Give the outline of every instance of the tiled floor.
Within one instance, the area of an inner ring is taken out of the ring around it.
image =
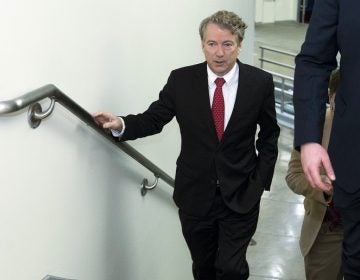
[[[298,244],[298,240],[304,211],[302,202],[303,198],[292,193],[287,186],[285,182],[285,177],[292,147],[293,137],[293,130],[281,126],[281,132],[279,140],[279,155],[277,163],[271,191],[264,193],[261,204],[260,216],[257,230],[254,237],[256,245],[249,247],[248,254],[251,275],[249,280],[268,280],[273,279],[296,280],[305,280],[303,261]],[[299,50],[305,34],[307,26],[291,22],[281,22],[283,23],[267,24],[256,26],[255,39],[256,39],[255,58],[258,58],[258,45],[265,45],[297,53]]]

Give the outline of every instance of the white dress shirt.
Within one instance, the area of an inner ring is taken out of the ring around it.
[[[237,63],[235,63],[234,67],[225,75],[221,77],[217,76],[207,65],[208,81],[209,93],[210,107],[212,106],[214,94],[215,92],[216,86],[215,82],[216,78],[222,78],[226,81],[222,87],[223,94],[224,100],[225,111],[224,122],[224,131],[230,119],[235,103],[239,77],[239,67]]]

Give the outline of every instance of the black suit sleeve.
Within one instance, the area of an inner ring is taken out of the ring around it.
[[[294,86],[295,127],[295,135],[294,144],[297,148],[301,145],[308,142],[314,142],[321,143],[327,97],[328,82],[331,71],[336,68],[337,64],[336,56],[338,51],[337,38],[338,16],[338,0],[322,0],[316,1],[306,37],[300,52],[296,58],[296,64]]]
[[[265,190],[269,190],[271,183],[274,171],[275,164],[277,159],[278,151],[277,142],[280,131],[280,129],[277,123],[275,107],[274,92],[274,86],[272,76],[268,74],[265,91],[265,97],[260,111],[258,120],[259,128],[258,137],[256,143],[256,148],[258,153],[256,169],[255,174],[255,181],[260,180],[260,185],[264,186]]]

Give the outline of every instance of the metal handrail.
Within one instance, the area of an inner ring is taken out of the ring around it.
[[[276,77],[282,78],[282,79],[291,81],[292,83],[294,82],[294,78],[290,76],[278,73],[273,71],[267,70],[266,71]]]
[[[263,58],[259,58],[259,59],[261,63],[261,67],[263,67],[263,63],[265,62],[279,66],[290,69],[295,70],[295,66],[289,64],[278,62],[274,60]]]
[[[261,48],[259,49],[272,51],[274,52],[283,54],[294,57],[296,56],[296,53],[291,52],[283,50],[278,49],[273,47],[267,46],[261,45],[263,46],[258,47]]]
[[[292,98],[293,92],[293,84],[294,78],[289,76],[280,74],[272,71],[267,71],[273,75],[275,87],[274,86],[275,93],[275,97],[277,116],[278,122],[283,125],[292,129],[294,128],[294,115]],[[276,98],[280,95],[280,101]]]
[[[296,54],[291,52],[278,49],[268,46],[261,46],[259,47],[261,50],[261,57],[259,58],[260,62],[260,68],[263,68],[263,63],[266,62],[280,66],[294,70],[295,67],[292,65],[280,63],[277,62],[269,59],[265,59],[264,56],[264,51],[269,51],[280,54],[286,55],[295,58]]]
[[[31,127],[35,128],[40,124],[41,120],[50,115],[54,107],[56,101],[66,108],[86,124],[91,127],[100,134],[127,154],[154,174],[155,178],[155,183],[151,185],[147,185],[147,179],[143,180],[142,189],[141,194],[145,195],[147,190],[153,189],[159,178],[166,182],[171,186],[174,187],[174,179],[162,170],[127,143],[117,141],[108,133],[94,122],[93,118],[90,114],[57,88],[56,86],[49,84],[11,100],[0,101],[0,116],[7,115],[21,110],[29,106],[28,116],[28,120]],[[48,98],[52,101],[49,107],[45,112],[42,112],[41,105],[37,102],[46,98]]]
[[[296,67],[293,65],[277,61],[273,59],[265,58],[265,51],[273,52],[274,53],[295,58],[296,54],[288,51],[278,49],[273,47],[263,45],[258,47],[261,49],[261,56],[259,59],[260,63],[260,67],[268,72],[273,75],[274,79],[274,84],[275,98],[277,117],[278,122],[283,125],[293,129],[294,125],[294,111],[292,102],[293,82],[294,82],[292,77],[271,71],[264,69],[264,62],[274,65],[284,68],[294,71]]]

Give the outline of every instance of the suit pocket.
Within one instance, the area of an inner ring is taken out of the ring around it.
[[[185,176],[185,177],[194,179],[198,178],[199,174],[199,172],[182,161],[178,160],[177,164],[176,173],[177,176]]]
[[[257,168],[253,168],[255,169],[250,173],[248,180],[248,183],[249,187],[253,189],[255,188],[262,192],[265,190],[265,184],[264,184],[262,179]]]

